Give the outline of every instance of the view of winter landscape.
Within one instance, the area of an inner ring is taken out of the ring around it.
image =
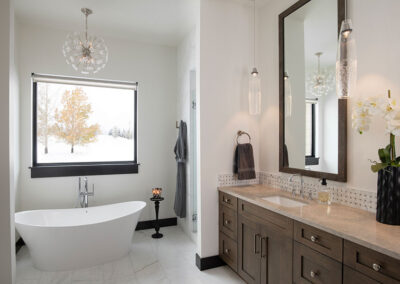
[[[37,163],[64,163],[134,161],[134,119],[135,115],[134,100],[134,91],[130,89],[73,85],[53,83],[37,82]]]

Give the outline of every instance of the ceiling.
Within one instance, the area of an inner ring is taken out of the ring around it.
[[[39,25],[51,26],[52,28],[73,31],[83,30],[84,26],[84,17],[80,10],[83,6],[92,9],[94,13],[89,16],[89,31],[97,35],[105,37],[110,36],[144,42],[173,46],[178,45],[184,36],[192,30],[195,26],[199,9],[199,0],[15,0],[15,11],[17,20],[23,23]]]

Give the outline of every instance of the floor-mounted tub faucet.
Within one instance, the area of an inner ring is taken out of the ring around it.
[[[79,177],[79,198],[80,204],[82,208],[86,208],[89,206],[88,197],[90,196],[94,196],[94,183],[93,186],[92,192],[89,192],[88,189],[88,178],[86,177]],[[83,178],[84,186],[82,190],[82,187],[82,180]]]
[[[294,177],[298,176],[300,179],[300,189],[299,194],[301,198],[304,198],[304,185],[303,176],[300,174],[294,174],[289,177],[289,182],[293,182]],[[292,188],[292,196],[296,196],[296,189],[294,185]]]

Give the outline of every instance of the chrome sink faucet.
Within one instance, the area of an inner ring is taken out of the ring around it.
[[[289,177],[289,182],[293,182],[294,177],[296,177],[296,176],[300,178],[300,189],[299,194],[301,198],[304,198],[304,185],[303,176],[300,174],[294,174]],[[296,189],[294,185],[292,188],[292,196],[296,196]]]
[[[88,197],[90,196],[94,196],[94,185],[93,183],[92,192],[89,192],[88,189],[88,178],[86,177],[79,177],[79,198],[80,204],[82,208],[86,208],[89,206]],[[84,183],[83,190],[82,188],[82,179]]]

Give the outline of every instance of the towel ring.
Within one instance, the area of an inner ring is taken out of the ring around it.
[[[237,133],[236,141],[238,145],[239,144],[239,140],[238,142],[239,137],[243,135],[247,135],[249,139],[249,143],[251,143],[251,137],[247,132],[239,130]]]

